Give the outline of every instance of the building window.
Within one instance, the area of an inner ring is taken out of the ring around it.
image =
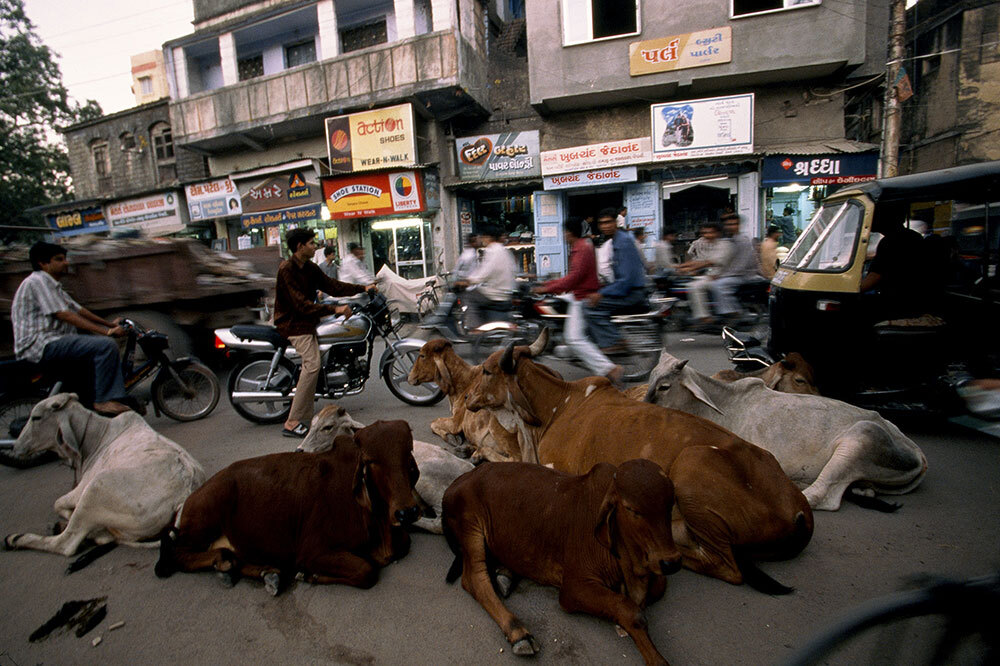
[[[343,29],[340,33],[342,52],[346,53],[388,42],[385,17],[383,17],[375,22]]]
[[[822,0],[732,0],[732,16],[737,17],[774,11],[779,11],[819,5]]]
[[[138,80],[141,95],[149,95],[153,93],[153,86],[151,77],[139,77]]]
[[[119,139],[120,149],[123,155],[126,174],[131,178],[134,174],[136,163],[137,155],[135,138],[133,134],[127,132],[120,135]]]
[[[247,80],[263,76],[264,73],[262,53],[254,56],[239,59],[237,62],[238,78],[241,81]]]
[[[567,46],[599,40],[638,34],[641,23],[639,0],[561,0],[563,31],[563,44]]]
[[[107,141],[100,140],[92,143],[91,148],[98,189],[101,191],[110,191],[112,183],[110,155]]]
[[[316,54],[315,39],[309,41],[287,46],[285,48],[285,52],[286,68],[290,68],[316,61]]]
[[[150,130],[157,169],[157,181],[162,183],[177,180],[171,127],[165,123],[157,123]]]

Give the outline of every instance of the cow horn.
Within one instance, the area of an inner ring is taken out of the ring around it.
[[[547,346],[549,339],[549,330],[547,326],[543,326],[536,339],[529,347],[529,358],[535,358],[542,354]]]
[[[499,363],[500,369],[506,374],[514,374],[516,370],[513,357],[514,343],[512,340],[506,347]]]

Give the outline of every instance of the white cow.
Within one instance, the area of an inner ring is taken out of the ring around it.
[[[72,556],[87,537],[99,544],[117,543],[133,546],[145,545],[156,546],[156,542],[140,544],[143,540],[156,538],[171,521],[189,494],[205,481],[204,469],[183,448],[154,431],[137,413],[129,412],[110,418],[103,417],[81,405],[75,394],[63,393],[43,400],[32,409],[29,421],[14,445],[12,457],[23,458],[53,449],[74,468],[74,488],[54,502],[55,511],[69,522],[59,535],[12,534],[6,537],[5,544],[10,549],[32,549]]]
[[[442,500],[445,491],[457,477],[474,468],[472,464],[449,453],[437,445],[417,440],[413,441],[413,455],[420,473],[415,490],[427,507],[433,510],[433,515],[426,515],[415,522],[415,526],[436,534],[442,534],[441,520]],[[327,405],[314,416],[309,433],[297,449],[313,453],[328,450],[338,435],[351,435],[365,426],[351,417],[342,406]],[[425,508],[425,514],[432,513]]]
[[[760,378],[748,378],[729,383],[718,381],[687,367],[687,363],[664,351],[651,375],[646,400],[708,419],[772,453],[790,479],[800,487],[813,509],[837,511],[845,491],[853,484],[881,493],[898,494],[909,492],[920,483],[926,471],[927,461],[920,449],[894,425],[875,412],[859,408],[841,401],[816,395],[789,394],[768,389]]]

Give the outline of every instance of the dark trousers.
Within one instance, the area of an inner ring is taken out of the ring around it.
[[[626,296],[618,297],[602,297],[595,307],[585,306],[584,310],[589,334],[600,349],[608,348],[622,341],[621,333],[616,325],[611,321],[611,317],[619,311],[639,304],[645,301],[646,295],[644,289],[635,289]]]
[[[112,400],[120,400],[126,396],[121,367],[121,360],[117,343],[112,338],[93,335],[70,334],[46,344],[43,352],[42,363],[57,370],[61,368],[81,367],[84,361],[93,369],[94,402],[104,402]]]

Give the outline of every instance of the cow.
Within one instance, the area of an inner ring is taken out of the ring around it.
[[[217,570],[228,585],[241,576],[263,579],[267,593],[277,595],[286,576],[294,574],[311,583],[339,583],[368,589],[376,583],[380,568],[409,552],[409,536],[401,527],[415,520],[420,512],[412,491],[419,472],[412,455],[412,435],[405,421],[380,421],[358,431],[353,437],[340,435],[326,453],[280,453],[238,461],[213,476],[185,502],[172,535],[161,538],[161,555],[154,572],[161,578],[179,571]]]
[[[413,446],[413,455],[419,470],[419,477],[414,489],[423,503],[423,516],[415,522],[414,526],[436,534],[442,534],[441,516],[442,500],[445,490],[458,477],[474,468],[474,464],[448,453],[439,446],[414,439]],[[344,435],[351,436],[365,426],[356,421],[341,406],[327,405],[314,416],[309,433],[297,449],[302,451],[316,453],[330,450],[337,436]]]
[[[204,482],[205,474],[201,465],[177,444],[156,432],[135,412],[127,412],[110,419],[83,407],[76,394],[62,393],[42,400],[32,409],[29,420],[13,446],[12,457],[16,459],[28,458],[47,450],[55,450],[74,469],[74,488],[54,502],[55,511],[68,523],[58,535],[12,534],[6,537],[5,544],[8,549],[35,549],[70,556],[76,553],[82,542],[89,537],[99,545],[156,546],[155,542],[143,543],[150,539],[157,539],[170,524],[186,498]]]
[[[463,436],[472,448],[472,458],[475,463],[482,460],[497,461],[519,460],[521,455],[516,432],[508,432],[490,412],[469,412],[465,406],[465,392],[479,374],[480,366],[470,365],[455,352],[451,343],[444,339],[433,339],[424,344],[408,376],[408,381],[412,386],[433,381],[448,396],[452,415],[435,419],[431,422],[431,430],[451,446],[457,447]]]
[[[613,620],[631,636],[647,664],[667,664],[649,638],[643,608],[663,596],[666,576],[680,570],[681,555],[673,541],[669,524],[674,495],[671,481],[659,466],[648,460],[630,460],[617,467],[603,462],[594,466],[586,475],[574,476],[529,463],[487,463],[458,478],[446,491],[443,502],[445,535],[456,558],[446,578],[451,583],[461,574],[463,588],[480,603],[503,631],[515,654],[528,656],[539,652],[539,644],[525,626],[505,607],[491,585],[488,567],[495,563],[509,568],[514,574],[560,588],[559,603],[566,612],[583,612]]]
[[[544,333],[529,347],[509,347],[490,356],[484,363],[479,381],[468,391],[467,408],[505,411],[523,422],[540,463],[568,473],[581,474],[600,461],[618,465],[631,458],[646,458],[660,464],[674,484],[676,508],[673,520],[673,536],[688,568],[734,584],[745,582],[758,589],[773,593],[791,592],[756,568],[753,558],[793,557],[807,545],[813,532],[813,514],[802,492],[789,480],[771,454],[704,418],[630,399],[612,386],[608,379],[596,376],[569,383],[551,375],[530,359],[544,348]]]
[[[866,492],[901,494],[912,490],[922,481],[928,462],[919,447],[893,424],[876,413],[834,399],[816,395],[794,395],[770,390],[760,379],[748,378],[731,383],[714,380],[687,366],[687,362],[664,352],[652,373],[646,400],[710,420],[771,452],[787,475],[802,489],[811,507],[818,510],[838,510],[847,489],[852,486],[864,488]],[[861,503],[885,510],[893,510],[893,505],[861,499]],[[847,498],[855,499],[853,491]]]
[[[719,371],[711,377],[724,382],[732,382],[748,377],[756,377],[761,379],[768,388],[785,393],[819,395],[813,368],[798,352],[791,352],[779,361],[759,370],[748,373],[743,373],[730,369]]]

